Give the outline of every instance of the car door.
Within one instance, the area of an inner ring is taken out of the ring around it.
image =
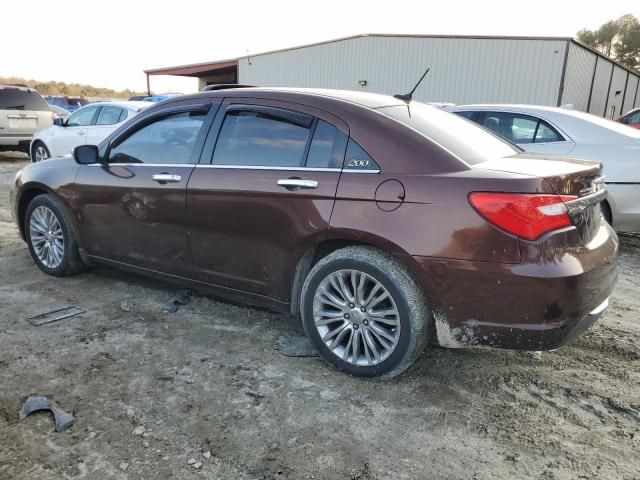
[[[475,121],[502,137],[524,149],[525,151],[545,154],[564,155],[569,154],[574,147],[574,142],[545,120],[533,115],[515,112],[499,111],[487,111],[473,119]]]
[[[90,105],[77,111],[70,115],[62,127],[55,128],[51,131],[51,135],[47,140],[51,148],[51,152],[52,156],[61,156],[71,154],[73,150],[76,146],[85,144],[88,127],[95,123],[95,119],[100,109],[100,105]]]
[[[100,148],[104,163],[80,167],[76,180],[76,212],[81,237],[89,255],[169,274],[189,276],[191,269],[186,230],[186,186],[202,147],[207,129],[204,125],[211,121],[210,111],[213,104],[187,103],[145,115]]]
[[[119,123],[127,117],[127,110],[121,107],[113,105],[103,105],[101,108],[93,125],[87,126],[86,131],[87,131],[85,143],[91,145],[97,145],[118,127]]]
[[[199,165],[195,169],[188,186],[187,199],[190,247],[195,271],[199,279],[208,283],[284,301],[289,299],[296,263],[306,249],[328,229],[348,137],[348,126],[337,117],[302,105],[246,98],[225,101],[219,111]]]

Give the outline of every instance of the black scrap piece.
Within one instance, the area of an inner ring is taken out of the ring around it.
[[[191,300],[193,293],[191,290],[185,289],[177,290],[175,296],[164,306],[164,310],[168,311],[170,313],[175,313],[178,309],[179,305],[187,305]]]
[[[62,432],[68,428],[74,423],[75,419],[72,415],[66,412],[50,401],[47,397],[41,396],[30,396],[25,402],[19,413],[19,419],[21,420],[36,411],[47,410],[51,411],[54,417],[55,427],[55,432]]]

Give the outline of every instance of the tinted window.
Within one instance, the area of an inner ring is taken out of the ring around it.
[[[35,111],[48,111],[50,110],[47,104],[38,93],[34,91],[30,91],[6,89],[0,89],[0,109],[22,110]]]
[[[129,115],[129,111],[126,109],[122,109],[122,112],[118,121],[121,122],[125,120],[128,116]]]
[[[196,140],[204,122],[205,114],[184,112],[161,118],[145,126],[128,137],[116,146],[111,149],[109,156],[109,163],[142,163],[165,164],[185,164],[194,163],[193,157]]]
[[[92,106],[77,111],[68,118],[67,125],[70,126],[86,126],[90,125],[93,118],[99,106]]]
[[[379,170],[380,168],[378,165],[360,145],[352,139],[349,139],[346,151],[345,158],[344,168],[350,170]]]
[[[636,123],[640,123],[640,111],[637,111],[629,116],[628,119],[628,123],[634,124]]]
[[[468,164],[473,164],[492,159],[513,155],[522,150],[502,140],[481,128],[466,120],[441,109],[430,106],[417,102],[411,102],[410,106],[396,106],[377,108],[376,111],[387,115],[409,126],[431,140],[442,146]]]
[[[553,142],[564,141],[564,139],[549,125],[545,121],[540,120],[536,134],[535,143],[540,143]]]
[[[282,117],[251,111],[229,111],[225,117],[217,142],[212,163],[222,165],[233,165],[287,167],[302,166],[306,146],[309,135],[309,128]]]
[[[321,120],[318,120],[308,154],[306,166],[313,168],[342,168],[346,144],[347,144],[347,136],[332,125]]]
[[[481,124],[507,140],[517,144],[522,144],[533,143],[533,141],[538,121],[531,117],[502,112],[487,112]]]
[[[118,123],[121,116],[123,112],[123,108],[112,106],[103,106],[96,121],[96,125],[112,125]]]
[[[457,115],[466,118],[470,120],[473,120],[473,116],[477,113],[473,111],[460,111],[458,112],[453,112]]]

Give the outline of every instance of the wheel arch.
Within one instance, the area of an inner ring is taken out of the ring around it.
[[[397,245],[383,238],[368,232],[364,232],[347,230],[337,230],[316,240],[313,245],[306,249],[298,259],[291,284],[290,309],[291,313],[296,316],[300,316],[300,296],[303,284],[311,268],[324,257],[339,249],[351,246],[364,246],[376,248],[384,252],[394,255],[407,255],[407,252]]]
[[[32,163],[35,163],[33,159],[33,148],[35,144],[39,142],[43,144],[51,156],[51,149],[50,147],[45,140],[39,137],[35,137],[37,138],[33,138],[29,145],[29,150],[28,154]]]

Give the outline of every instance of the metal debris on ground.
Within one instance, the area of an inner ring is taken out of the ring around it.
[[[134,302],[130,302],[128,299],[124,299],[120,304],[120,309],[126,312],[130,312],[131,311],[132,303]]]
[[[180,305],[185,305],[189,303],[193,294],[192,290],[185,289],[177,290],[175,296],[165,305],[164,310],[170,313],[175,313],[178,309]]]
[[[71,305],[71,306],[60,308],[31,317],[24,319],[33,326],[38,326],[59,321],[68,319],[87,312],[76,305]]]
[[[293,357],[312,357],[319,356],[319,354],[306,336],[280,336],[275,349],[286,356]]]
[[[66,412],[50,401],[47,397],[41,396],[30,396],[25,402],[19,413],[19,420],[23,419],[32,413],[38,411],[47,410],[51,411],[54,417],[55,427],[55,432],[62,432],[68,428],[74,423],[75,419],[72,415]]]

